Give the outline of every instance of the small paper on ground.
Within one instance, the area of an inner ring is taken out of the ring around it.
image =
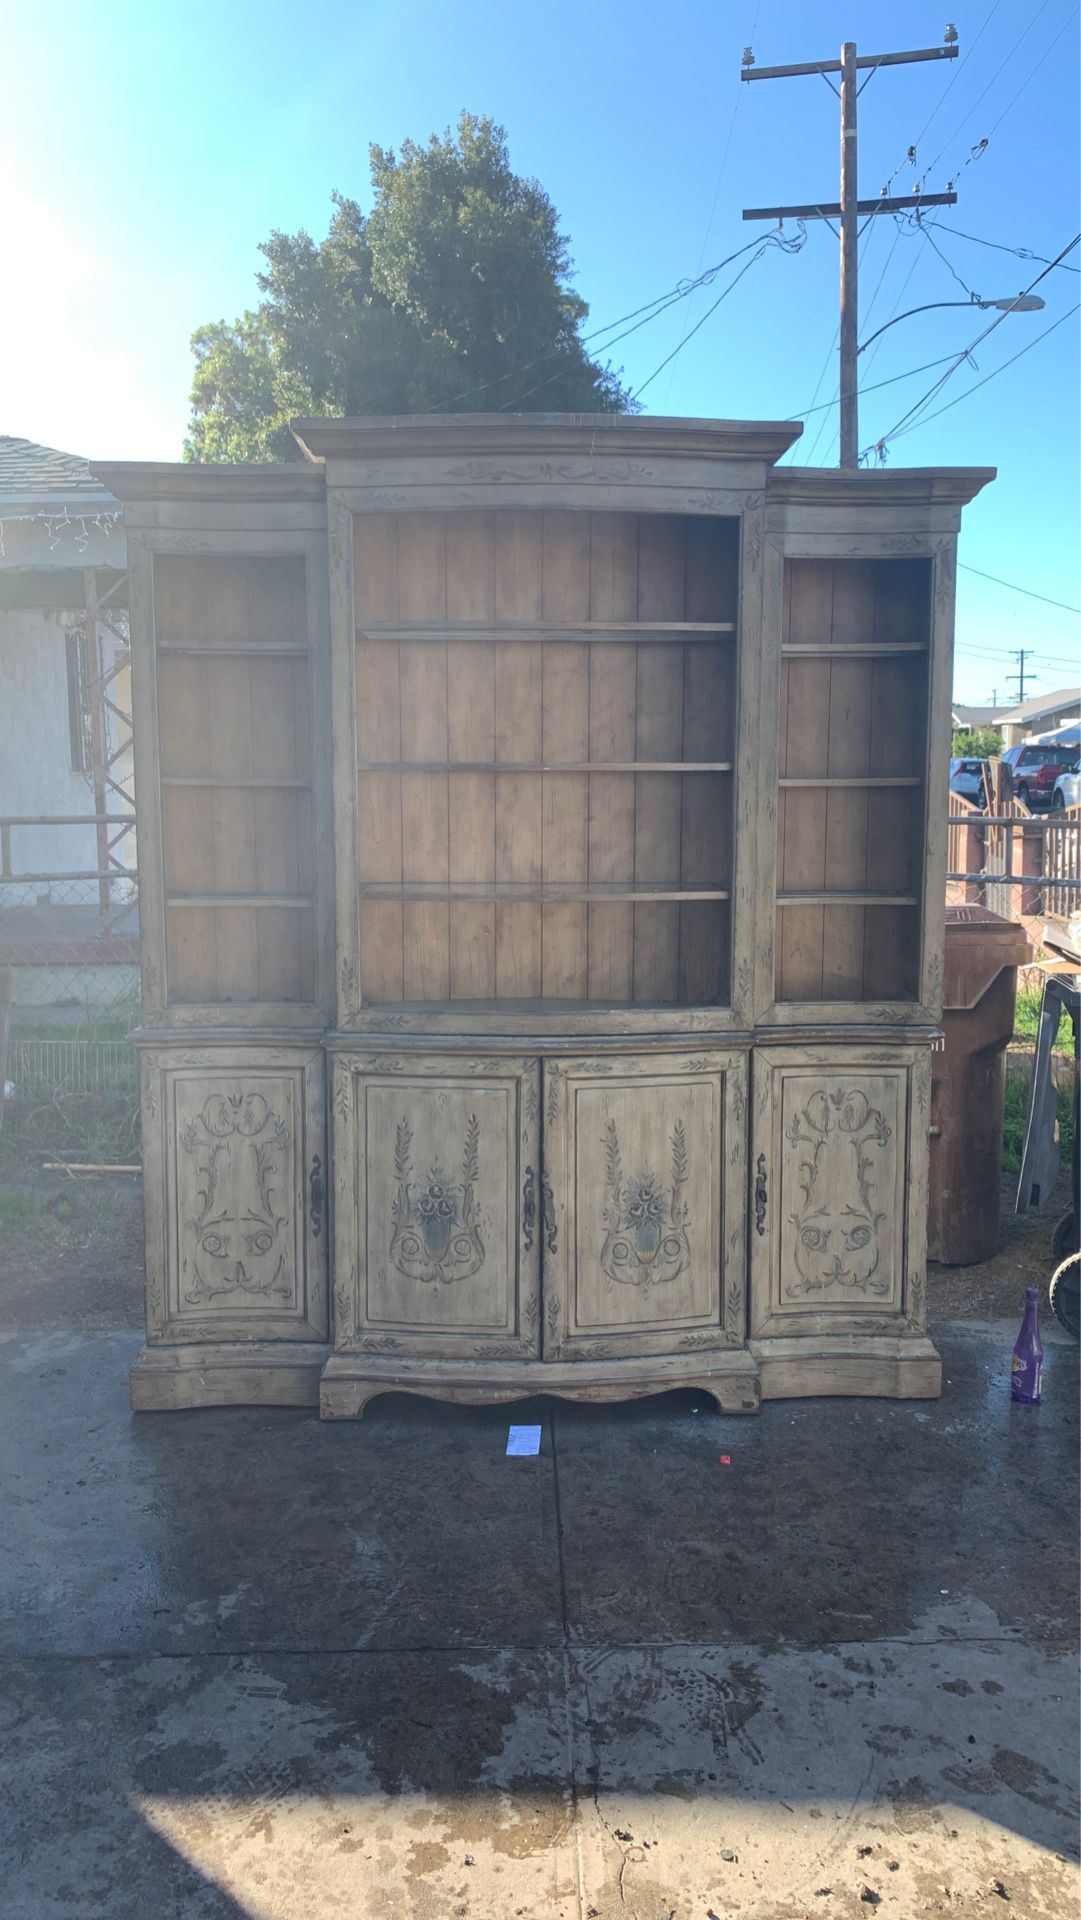
[[[507,1456],[522,1456],[538,1454],[540,1449],[541,1425],[517,1426],[512,1425],[509,1429],[506,1451]]]

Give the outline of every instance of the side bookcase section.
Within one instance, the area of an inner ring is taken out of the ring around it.
[[[927,1046],[809,1046],[763,1047],[755,1052],[751,1152],[751,1348],[762,1369],[763,1398],[827,1392],[935,1397],[940,1387],[940,1360],[924,1332],[926,1289],[926,1227],[930,1058]]]
[[[208,1047],[196,1049],[143,1049],[141,1067],[147,1258],[147,1347],[132,1372],[132,1397],[135,1408],[216,1404],[315,1404],[327,1338],[327,1169],[323,1052],[313,1047]]]
[[[746,1054],[712,1053],[598,1058],[545,1064],[545,1353],[547,1358],[590,1363],[637,1355],[678,1355],[744,1345],[745,1333]]]

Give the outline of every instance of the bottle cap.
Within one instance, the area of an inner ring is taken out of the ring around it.
[[[1040,1289],[1036,1287],[1028,1287],[1026,1290],[1026,1298],[1032,1300],[1038,1300],[1040,1296]]]

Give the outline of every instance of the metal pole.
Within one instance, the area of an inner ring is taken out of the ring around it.
[[[840,195],[841,217],[840,259],[840,468],[856,468],[858,463],[857,312],[858,202],[857,109],[857,56],[855,43],[845,42],[841,50],[841,142]]]
[[[84,569],[85,620],[85,655],[90,719],[91,772],[96,826],[99,907],[103,928],[108,925],[111,903],[110,884],[106,872],[109,856],[109,829],[101,822],[107,806],[106,721],[103,696],[101,652],[98,627],[96,574],[93,569]]]

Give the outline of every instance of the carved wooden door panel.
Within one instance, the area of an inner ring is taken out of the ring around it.
[[[545,1063],[545,1358],[569,1361],[655,1355],[743,1344],[745,1334],[746,1055],[712,1053],[623,1057]]]
[[[534,1059],[442,1055],[397,1057],[349,1052],[335,1058],[333,1100],[336,1213],[334,1306],[336,1348],[374,1354],[469,1359],[535,1357],[539,1352],[539,1262],[542,1204],[539,1152],[539,1063]]]
[[[144,1137],[148,1238],[148,1331],[151,1339],[178,1341],[261,1339],[323,1340],[327,1334],[324,1059],[321,1051],[266,1047],[151,1053],[144,1056]]]
[[[922,1322],[925,1290],[926,1137],[929,1065],[927,1049],[761,1048],[755,1055],[752,1141],[751,1334],[808,1335],[830,1331],[897,1332]]]

